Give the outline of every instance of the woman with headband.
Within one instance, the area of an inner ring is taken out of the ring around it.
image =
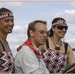
[[[46,64],[46,66],[48,69],[50,73],[60,73],[60,72],[62,69],[66,64],[68,62],[69,65],[73,65],[71,64],[75,63],[75,60],[71,46],[67,43],[62,41],[62,37],[63,39],[68,29],[68,27],[65,20],[63,18],[59,17],[55,18],[52,22],[52,25],[50,30],[49,31],[49,36],[45,44],[41,46],[40,47],[40,48],[42,52],[43,57]]]
[[[13,14],[9,9],[5,8],[1,8],[0,11],[0,73],[14,73],[14,58],[11,51],[8,43],[6,39],[7,39],[7,35],[10,33],[12,33],[12,31],[14,24],[14,18]]]

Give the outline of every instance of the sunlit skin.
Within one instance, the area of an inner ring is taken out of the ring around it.
[[[14,17],[7,17],[5,18],[0,20],[0,36],[1,34],[3,38],[5,38],[6,38],[7,34],[11,33],[14,25]],[[10,12],[3,12],[5,13],[1,13],[4,14],[8,14]],[[5,36],[5,37],[4,37],[4,36]]]
[[[60,30],[56,28],[52,28],[54,32],[53,39],[54,37],[54,41],[59,43],[61,40],[62,37],[63,39],[66,33],[68,31],[64,29],[62,30]],[[72,50],[69,44],[67,53],[68,57],[68,61],[70,65],[74,63],[75,63],[75,60],[72,59],[74,59],[73,52],[70,50]],[[60,52],[64,53],[64,45],[62,44]],[[75,69],[75,67],[73,67],[73,68],[68,71],[70,71],[74,69]],[[62,20],[58,20],[60,21],[56,21],[59,22],[64,21]],[[62,26],[67,26],[64,24],[62,24]],[[72,57],[72,58],[71,59],[71,57]],[[71,61],[70,62],[70,60],[71,60]]]
[[[64,53],[65,53],[64,44],[62,40],[60,39],[64,38],[67,31],[67,29],[66,31],[64,27],[62,30],[61,30],[57,28],[53,27],[52,28],[53,32],[54,32],[53,36],[49,37],[48,38],[49,46],[51,50],[55,50],[55,46],[53,42],[52,41],[52,40],[53,39],[55,43],[57,47],[60,47],[60,48],[59,52]],[[67,52],[68,60],[67,58],[69,65],[73,65],[71,64],[75,63],[75,60],[71,46],[68,44]],[[47,50],[46,42],[45,44],[40,46],[39,49],[42,50]],[[65,21],[63,20],[58,20],[57,23],[60,22]],[[62,26],[66,26],[66,24],[59,24]],[[75,67],[71,68],[74,69],[75,69]],[[61,73],[60,71],[59,73]],[[60,45],[61,43],[61,46]],[[52,38],[52,39],[51,39],[51,38]]]
[[[4,47],[4,48],[2,46],[0,42],[0,52],[3,52],[4,50],[5,47],[5,49],[6,53],[7,51],[11,51],[7,41],[6,42],[7,36],[9,33],[12,33],[12,31],[14,24],[14,17],[12,16],[6,16],[8,17],[0,18],[0,40],[2,43]],[[9,13],[13,14],[9,11],[7,12],[1,12],[1,14],[0,12],[1,16],[8,14]],[[1,71],[0,72],[2,74],[8,74],[8,73]]]
[[[14,24],[14,17],[9,17],[8,15],[8,17],[1,19],[0,20],[0,41],[1,39],[4,45],[5,49],[10,51],[10,49],[6,41],[7,35],[10,33],[12,33],[12,31]],[[0,52],[2,52],[3,51],[2,44],[0,47]],[[10,13],[11,12],[2,12],[2,15]]]
[[[45,24],[38,22],[40,23],[36,23],[35,27],[35,31],[30,30],[30,36],[31,34],[30,40],[37,46],[35,47],[39,47],[39,45],[43,45],[46,41],[47,37],[47,28]],[[42,31],[42,32],[41,33],[41,31]]]
[[[66,34],[67,30],[63,29],[64,30],[58,30],[60,29],[54,28],[52,27],[53,32],[54,30],[54,35],[53,36],[57,37],[59,39],[64,38],[65,34]],[[63,20],[59,20],[58,22],[57,20],[57,23],[60,22],[64,21]],[[67,26],[65,24],[61,24],[63,26]]]

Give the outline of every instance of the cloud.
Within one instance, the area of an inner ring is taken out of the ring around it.
[[[71,24],[75,24],[75,10],[64,10],[66,11],[56,13],[55,17],[56,16],[58,16],[62,17],[67,20],[67,22]]]
[[[26,26],[19,25],[15,25],[13,29],[13,32],[12,33],[8,35],[7,39],[9,43],[11,49],[14,55],[15,56],[17,52],[16,49],[16,48],[22,44],[27,38],[27,28],[28,24],[24,25]]]
[[[71,7],[75,9],[75,2],[71,2]]]
[[[27,37],[27,27],[28,25],[23,26],[19,25],[15,25],[13,29],[13,32],[7,37],[9,38],[7,38],[10,43],[11,44],[15,44],[13,43],[18,44],[19,44],[24,41]]]
[[[24,26],[20,25],[15,25],[13,29],[13,32],[18,33],[22,33],[26,32],[27,28],[27,25]]]
[[[15,9],[21,7],[21,6],[23,2],[0,2],[0,7],[5,7],[11,9]]]

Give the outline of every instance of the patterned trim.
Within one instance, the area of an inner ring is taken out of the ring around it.
[[[1,19],[8,17],[13,17],[13,14],[12,13],[8,13],[8,14],[1,15],[0,18]]]
[[[46,66],[48,69],[50,73],[56,73],[60,72],[60,71],[64,66],[66,63],[67,59],[67,55],[64,53],[59,52],[55,50],[52,50],[48,49],[46,50],[42,53],[44,60],[46,64]]]
[[[0,53],[0,70],[8,73],[13,73],[14,67],[14,58],[11,52],[6,52],[4,51]]]
[[[62,21],[63,22],[57,22],[52,24],[52,26],[58,25],[59,24],[63,24],[67,25],[66,22]]]

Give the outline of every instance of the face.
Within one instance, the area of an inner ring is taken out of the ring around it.
[[[6,34],[11,33],[14,25],[14,17],[11,16],[10,18],[9,16],[0,20],[0,32],[4,34]],[[11,12],[3,12],[2,14],[4,15],[9,13]]]
[[[64,22],[63,24],[59,24],[54,26],[53,28],[52,26],[52,29],[54,33],[54,35],[60,38],[64,38],[65,35],[67,31],[68,27]],[[59,22],[63,22],[63,20],[59,20],[58,22],[57,20],[57,24]]]
[[[31,36],[33,39],[34,44],[38,47],[38,46],[42,45],[46,42],[47,36],[47,28],[45,24],[41,23],[36,23],[35,27],[35,31],[31,31]]]

